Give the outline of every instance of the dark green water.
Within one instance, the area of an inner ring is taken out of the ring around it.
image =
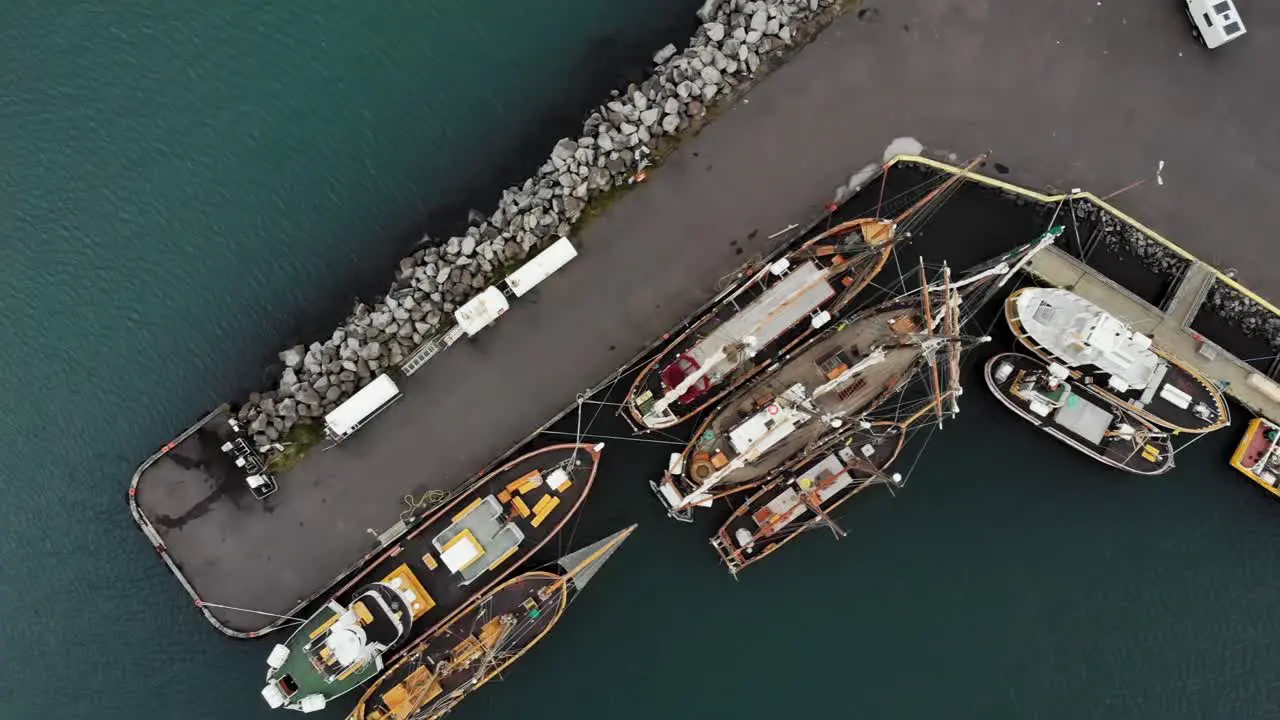
[[[426,228],[447,230],[472,204],[486,209],[501,182],[522,178],[592,102],[640,68],[655,48],[690,31],[692,1],[494,0],[488,3],[149,3],[7,2],[0,7],[0,286],[4,288],[0,489],[0,718],[266,718],[257,692],[268,644],[225,640],[206,625],[128,519],[123,493],[135,463],[209,407],[254,385],[277,348],[333,321],[355,294],[382,286],[395,257]],[[499,683],[491,684],[460,708],[458,718],[552,716],[568,718],[989,717],[1276,717],[1280,563],[1273,555],[1280,504],[1224,467],[1234,437],[1222,432],[1188,449],[1172,476],[1148,481],[1107,472],[1033,432],[972,383],[961,418],[934,437],[897,500],[882,492],[847,506],[843,543],[813,532],[734,582],[716,564],[703,528],[664,520],[646,486],[667,448],[616,442],[607,452],[600,486],[573,537],[585,541],[637,520],[641,527],[549,638]]]

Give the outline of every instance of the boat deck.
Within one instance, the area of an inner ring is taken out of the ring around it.
[[[1162,348],[1153,346],[1146,360],[1133,373],[1140,381],[1151,378],[1145,387],[1118,391],[1109,385],[1112,375],[1093,363],[1076,361],[1069,367],[1078,377],[1092,383],[1097,392],[1141,410],[1148,420],[1171,429],[1198,432],[1219,427],[1229,422],[1229,411],[1211,379],[1199,374],[1180,358]],[[1067,331],[1063,328],[1041,325],[1026,317],[1025,301],[1031,292],[1040,295],[1051,294],[1056,301],[1064,294],[1054,290],[1045,291],[1035,288],[1023,288],[1012,294],[1005,304],[1006,319],[1016,336],[1036,355],[1047,362],[1059,362],[1063,354],[1062,338]],[[1185,400],[1185,407],[1168,399],[1166,393],[1181,394]],[[1081,305],[1089,312],[1098,306]],[[1081,304],[1079,298],[1075,298],[1074,303]],[[1066,304],[1074,301],[1068,296]]]
[[[819,237],[804,241],[778,259],[790,263],[790,271],[779,280],[766,269],[756,270],[750,279],[739,280],[742,286],[724,298],[666,344],[638,375],[628,400],[633,412],[648,415],[656,400],[689,375],[694,364],[701,368],[714,361],[714,369],[668,407],[679,420],[649,427],[668,427],[703,411],[820,330],[805,319],[823,310],[837,317],[882,268],[890,253],[889,246],[875,252],[872,247],[889,242],[889,226],[873,220],[854,220],[823,232]],[[718,356],[721,351],[751,337],[756,338],[753,355]],[[689,364],[689,368],[678,368],[677,363]]]
[[[1031,401],[1012,390],[1027,374],[1047,372],[1048,365],[1038,358],[1017,353],[1002,353],[988,360],[984,371],[988,386],[1005,404],[1034,425],[1067,444],[1114,467],[1141,474],[1161,474],[1172,468],[1174,451],[1169,436],[1127,411],[1108,398],[1093,392],[1081,383],[1064,383],[1060,386],[1065,404],[1047,416],[1039,416],[1031,410]],[[1130,439],[1110,434],[1122,421],[1145,435]],[[1003,382],[997,382],[993,375],[993,368],[1007,362],[1014,370]]]
[[[1231,459],[1232,466],[1275,494],[1280,495],[1280,450],[1267,435],[1280,430],[1275,424],[1262,418],[1255,418],[1248,424],[1245,434]],[[1260,467],[1259,465],[1265,456],[1267,462]]]
[[[488,670],[477,680],[481,683],[535,643],[559,620],[567,604],[568,585],[540,604],[536,596],[538,592],[556,583],[561,576],[549,572],[535,571],[511,579],[498,588],[483,602],[469,607],[467,611],[389,668],[367,692],[361,709],[366,720],[379,720],[394,712],[394,717],[405,717],[410,708],[436,706],[440,713],[452,705],[447,699],[450,694],[466,688],[483,668]],[[511,627],[485,626],[493,619],[509,613],[516,615],[516,622]],[[433,676],[431,669],[446,661],[457,667],[456,671]],[[541,612],[529,613],[526,602],[531,602]],[[483,657],[492,652],[493,656],[489,663],[483,662]],[[429,712],[422,717],[436,717]]]
[[[470,493],[456,498],[388,549],[335,592],[337,601],[345,606],[363,585],[389,577],[406,566],[429,596],[428,607],[415,617],[411,638],[423,636],[462,607],[467,600],[483,592],[524,561],[557,533],[562,524],[574,514],[590,489],[596,468],[590,450],[583,446],[557,445],[519,457],[488,477]],[[570,483],[559,490],[551,489],[546,481],[552,468],[563,467],[570,475]],[[448,559],[458,546],[477,548],[479,555],[462,555],[451,572]],[[536,471],[542,482],[533,488],[521,490],[523,483]],[[514,527],[515,537],[507,537],[507,527]]]
[[[727,461],[737,455],[729,441],[731,431],[742,422],[764,411],[791,387],[800,383],[810,392],[856,364],[876,348],[900,339],[889,323],[892,318],[911,319],[916,312],[912,306],[895,305],[889,308],[874,308],[849,320],[846,326],[834,330],[791,358],[775,372],[728,399],[696,435],[689,446],[697,452],[708,453],[713,460],[722,454]],[[922,356],[918,346],[888,348],[883,361],[866,368],[844,386],[811,401],[821,413],[851,413],[842,419],[851,423],[859,414],[872,410],[906,378]],[[724,488],[764,480],[799,451],[835,431],[830,425],[817,418],[811,418],[766,450],[757,460],[729,472],[722,481]]]
[[[828,486],[818,491],[819,508],[829,515],[850,498],[875,484],[874,478],[876,471],[883,471],[899,456],[906,434],[890,423],[875,423],[870,431],[856,430],[834,448],[814,454],[802,460],[789,463],[787,472],[749,497],[737,508],[712,539],[712,544],[734,574],[772,553],[801,532],[823,522],[799,497],[795,481],[803,477]],[[744,552],[735,538],[742,532],[753,538],[750,552]]]

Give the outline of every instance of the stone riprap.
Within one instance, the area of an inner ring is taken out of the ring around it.
[[[1207,295],[1206,301],[1212,312],[1243,331],[1247,335],[1266,340],[1273,349],[1280,350],[1280,318],[1255,301],[1222,282],[1214,282]]]
[[[1135,257],[1145,268],[1158,275],[1171,278],[1180,275],[1190,263],[1187,259],[1158,241],[1151,238],[1132,226],[1090,202],[1076,199],[1071,203],[1077,220],[1095,227],[1100,232],[1099,240],[1107,246]]]
[[[360,302],[329,338],[284,350],[279,355],[283,368],[276,388],[250,395],[236,412],[260,448],[280,439],[299,421],[321,418],[380,373],[403,362],[420,344],[441,332],[451,320],[453,311],[480,290],[502,279],[516,264],[551,239],[567,235],[592,200],[613,189],[633,183],[665,138],[674,138],[703,120],[710,105],[727,98],[762,72],[762,65],[795,45],[837,14],[845,0],[707,0],[696,14],[703,23],[683,50],[669,44],[654,54],[655,73],[645,81],[612,93],[612,99],[588,114],[579,137],[559,140],[533,177],[504,191],[498,206],[489,216],[473,212],[466,232],[439,244],[425,237],[418,250],[402,260],[387,296],[371,305]]]

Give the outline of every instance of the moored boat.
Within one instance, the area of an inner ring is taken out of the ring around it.
[[[1231,420],[1223,394],[1214,383],[1182,360],[1154,345],[1151,338],[1130,328],[1125,322],[1072,291],[1056,288],[1026,287],[1013,292],[1005,303],[1005,317],[1017,340],[1046,362],[1056,362],[1070,369],[1073,378],[1092,385],[1093,389],[1153,424],[1179,432],[1202,433],[1225,427]]]
[[[762,560],[802,533],[823,526],[828,526],[839,539],[846,533],[831,515],[841,505],[864,490],[882,483],[901,485],[902,475],[888,475],[884,472],[900,453],[906,436],[904,429],[896,422],[875,422],[857,430],[831,445],[790,464],[781,477],[763,486],[740,504],[711,539],[712,545],[732,574]]]
[[[1163,474],[1173,468],[1174,450],[1169,436],[1109,397],[1093,391],[1090,387],[1070,380],[1068,371],[1061,365],[1046,363],[1038,358],[1016,353],[1003,353],[990,358],[985,366],[984,375],[989,388],[1005,405],[1046,433],[1103,463],[1128,472],[1149,475]]]
[[[1231,457],[1230,464],[1273,494],[1280,497],[1280,426],[1265,418],[1258,417],[1250,421],[1238,446]]]
[[[937,418],[944,414],[944,398],[954,405],[960,391],[947,395],[940,380],[939,357],[945,349],[947,375],[957,377],[960,350],[990,339],[960,335],[960,329],[986,300],[1034,254],[1051,243],[1062,233],[1057,225],[1037,239],[970,270],[962,279],[952,284],[949,269],[944,266],[940,283],[930,285],[922,267],[917,289],[851,316],[782,360],[774,370],[739,390],[710,413],[681,453],[673,458],[663,478],[650,485],[674,518],[687,521],[694,506],[707,506],[719,498],[772,481],[793,458],[804,457],[819,445],[854,429],[866,415],[897,393],[919,372],[928,367]]]
[[[268,657],[267,682],[261,692],[270,707],[313,712],[376,676],[383,667],[417,639],[426,636],[464,607],[470,599],[486,591],[553,537],[579,509],[592,486],[603,445],[561,444],[539,449],[509,461],[427,517],[397,543],[370,561]]]
[[[348,720],[434,720],[443,716],[466,697],[514,663],[554,627],[566,609],[606,561],[635,529],[635,525],[557,560],[559,571],[537,570],[515,576],[478,598],[453,620],[412,647],[365,692]]]
[[[670,340],[638,373],[624,401],[629,419],[640,429],[666,429],[693,417],[770,368],[781,357],[821,331],[876,277],[894,250],[912,232],[910,223],[960,182],[967,172],[982,161],[981,156],[961,173],[949,177],[892,219],[862,218],[844,222],[814,236],[780,258],[749,274],[693,323]]]

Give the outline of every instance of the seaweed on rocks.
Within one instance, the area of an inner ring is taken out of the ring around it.
[[[716,107],[729,102],[854,3],[849,0],[707,0],[696,13],[702,23],[683,50],[670,44],[656,51],[652,76],[614,92],[609,100],[586,115],[580,137],[560,139],[533,176],[506,189],[492,213],[471,212],[466,232],[439,242],[425,236],[413,253],[401,260],[385,297],[373,303],[357,302],[349,316],[329,337],[279,352],[280,372],[274,388],[251,394],[236,410],[260,449],[291,435],[295,426],[324,416],[379,374],[400,365],[419,346],[448,329],[453,311],[482,289],[502,279],[527,256],[558,237],[567,236],[609,204],[675,147],[680,137],[695,133],[714,116]]]

